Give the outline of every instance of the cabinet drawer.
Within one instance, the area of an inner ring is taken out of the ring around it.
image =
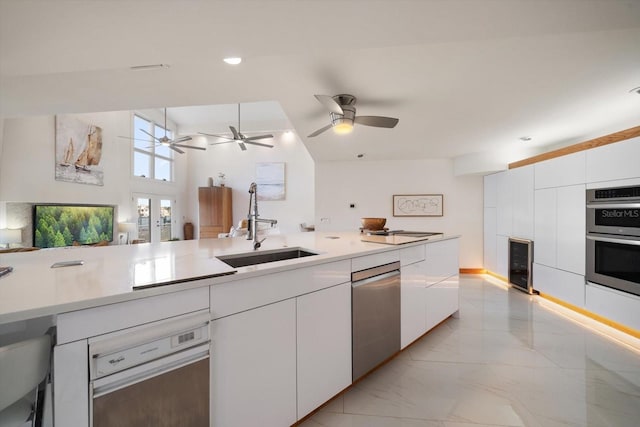
[[[302,268],[250,278],[227,282],[211,286],[211,311],[214,319],[220,318],[236,313],[287,299],[350,281],[350,260],[344,260]]]
[[[390,263],[399,261],[400,259],[399,250],[393,250],[391,251],[383,252],[365,256],[354,258],[351,261],[351,272],[359,271],[378,266]]]
[[[400,258],[401,266],[403,266],[411,264],[425,260],[425,245],[419,245],[417,246],[408,247],[400,249]]]
[[[138,325],[200,310],[209,309],[209,286],[144,298],[65,313],[58,315],[57,320],[57,339],[60,344],[107,333]]]

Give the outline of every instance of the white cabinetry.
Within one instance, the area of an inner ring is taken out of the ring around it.
[[[414,262],[410,264],[404,263],[401,268],[401,349],[406,347],[443,320],[458,311],[459,307],[459,255],[458,251],[459,247],[458,239],[450,239],[399,250],[401,262],[409,258],[408,250],[423,250],[424,258],[416,257],[411,258]]]
[[[427,275],[427,286],[434,284],[459,273],[459,243],[458,239],[451,239],[430,243],[426,245]]]
[[[298,419],[302,418],[351,384],[352,377],[351,366],[351,283],[339,285],[298,297],[296,302],[297,308],[297,399]]]
[[[554,297],[579,307],[585,307],[585,281],[584,276],[534,263],[533,271],[534,288],[540,292]]]
[[[89,422],[89,407],[88,346],[87,339],[55,346],[53,354],[53,370],[54,422],[54,426],[77,427],[86,427]]]
[[[585,185],[575,185],[571,186],[557,188],[557,268],[581,275],[585,275],[585,254],[586,250],[585,246],[586,218],[585,208],[586,192]]]
[[[496,239],[497,233],[497,186],[498,174],[492,174],[484,177],[484,224],[483,264],[485,269],[493,272],[497,272],[497,243]]]
[[[459,307],[459,275],[456,274],[426,288],[426,330],[430,330],[445,319],[458,311]]]
[[[513,193],[512,198],[512,210],[513,214],[512,225],[513,223],[511,236],[527,239],[533,239],[534,233],[534,169],[533,165],[523,167],[509,170],[509,179],[512,183],[511,189]]]
[[[585,273],[585,187],[582,183],[581,185],[535,190],[535,216],[534,261],[539,264],[564,270],[582,275]]]
[[[484,239],[483,246],[484,256],[483,260],[484,268],[489,271],[497,272],[497,230],[496,207],[484,207]]]
[[[512,235],[513,215],[513,200],[512,183],[508,171],[504,171],[496,174],[497,184],[496,206],[497,208],[497,235],[509,236]]]
[[[427,277],[427,285],[425,297],[426,305],[426,330],[429,330],[449,316],[456,313],[459,309],[459,239],[452,239],[426,245]]]
[[[555,188],[535,190],[534,237],[534,261],[539,264],[545,265],[551,267],[556,267],[556,247],[557,225],[557,193]]]
[[[590,183],[602,181],[620,180],[640,177],[640,168],[638,160],[640,157],[640,136],[629,140],[599,147],[586,151],[586,181]]]
[[[426,261],[424,260],[412,264],[401,267],[401,347],[403,349],[422,335],[427,331],[426,324],[426,303],[425,299],[426,277]]]
[[[585,183],[586,151],[574,153],[540,162],[533,165],[535,168],[535,189],[549,188],[554,187],[566,186]]]
[[[212,378],[212,426],[288,426],[296,422],[296,302],[294,298],[215,320],[212,324],[212,352],[211,356]]]

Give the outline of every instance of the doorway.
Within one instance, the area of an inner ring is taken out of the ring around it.
[[[170,241],[173,237],[173,225],[174,221],[172,213],[175,202],[169,196],[147,195],[138,194],[134,196],[135,210],[137,217],[138,239],[147,242],[156,243],[154,242]]]

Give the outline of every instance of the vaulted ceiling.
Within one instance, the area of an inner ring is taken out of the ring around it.
[[[0,0],[0,116],[266,102],[254,115],[248,107],[243,129],[277,130],[292,126],[316,160],[353,160],[361,152],[368,160],[455,157],[472,153],[514,152],[523,147],[561,146],[640,124],[640,95],[631,90],[640,86],[640,0],[261,0],[261,1],[29,1]],[[312,95],[349,93],[358,97],[358,115],[397,116],[401,120],[394,130],[357,126],[350,135],[340,136],[329,131],[315,138],[307,135],[330,122],[327,113]],[[194,111],[188,124],[186,115],[181,128],[214,132],[229,123],[220,106],[202,114],[218,117],[208,124],[196,122]],[[168,64],[170,67],[146,71],[131,71],[133,65]],[[243,63],[232,67],[221,61],[225,56],[242,56]],[[525,136],[533,138],[527,144],[518,139]]]

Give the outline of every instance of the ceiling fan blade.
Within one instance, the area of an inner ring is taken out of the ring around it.
[[[209,145],[216,145],[229,143],[234,142],[234,140],[230,140],[228,141],[217,142],[209,143]]]
[[[395,118],[379,116],[355,116],[354,122],[362,125],[387,128],[392,128],[396,126],[400,119]]]
[[[178,148],[176,148],[172,143],[171,145],[167,146],[171,149],[181,154],[182,154],[186,153],[182,150]]]
[[[317,130],[308,136],[309,137],[314,137],[324,132],[332,127],[332,124],[330,124],[326,126]]]
[[[172,143],[179,143],[188,141],[192,140],[192,137],[190,136],[185,136],[173,140]]]
[[[267,135],[263,135],[248,137],[246,137],[242,140],[246,142],[248,141],[251,141],[260,139],[264,139],[273,138],[273,135],[269,134]]]
[[[246,151],[247,150],[246,145],[242,142],[240,142],[238,143],[242,151]]]
[[[204,133],[202,132],[198,132],[198,133],[206,136],[210,136],[220,138],[228,139],[231,141],[233,141],[233,139],[228,137],[229,136],[214,134]]]
[[[169,146],[174,147],[178,147],[190,149],[205,150],[207,149],[205,147],[197,146],[194,145],[194,146],[185,145],[177,143],[173,143]]]
[[[245,144],[249,144],[261,146],[271,148],[275,147],[273,145],[261,143],[255,142],[246,139],[243,141]]]
[[[340,105],[330,96],[324,95],[314,95],[315,98],[326,108],[331,112],[342,115],[344,114],[344,112]]]
[[[160,138],[158,138],[148,132],[143,129],[139,129],[139,130],[148,135],[156,141],[160,141]]]
[[[239,140],[242,139],[239,134],[235,127],[231,126],[229,126],[230,129],[232,133],[235,140]]]

